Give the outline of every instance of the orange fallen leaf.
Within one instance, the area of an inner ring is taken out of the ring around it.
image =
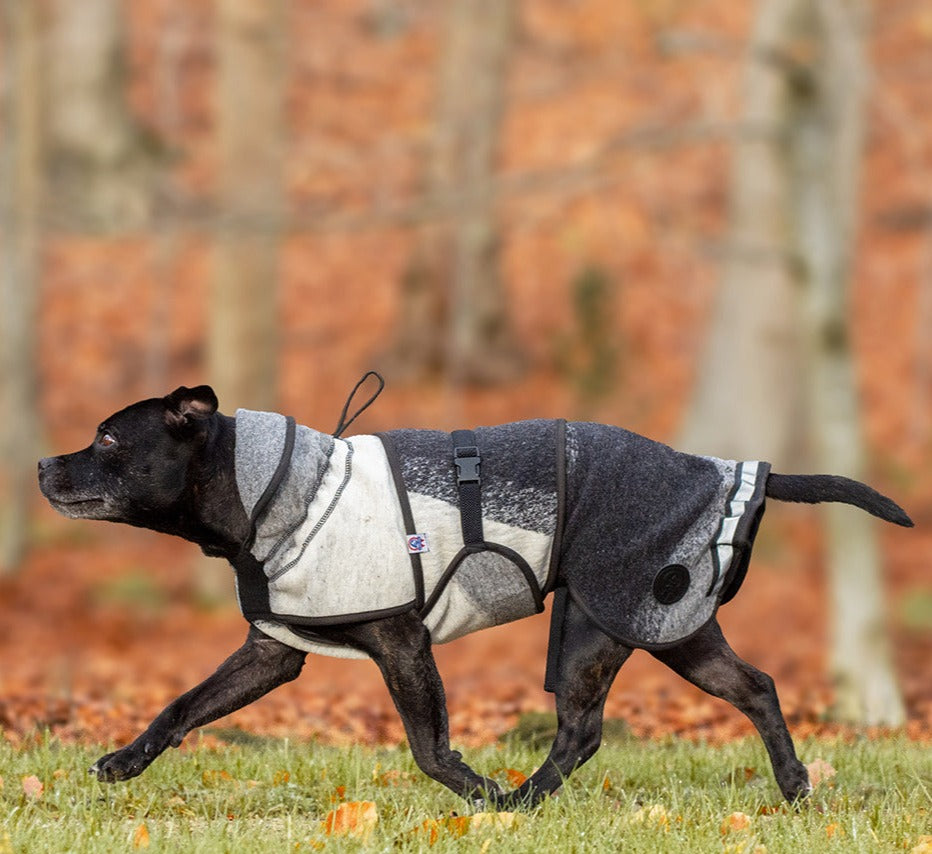
[[[408,786],[417,779],[414,774],[396,769],[392,769],[379,775],[376,779],[377,783],[382,786],[389,787]]]
[[[832,838],[837,835],[841,836],[844,835],[844,830],[838,823],[834,822],[826,826],[826,834],[827,838]]]
[[[330,795],[330,803],[335,804],[345,799],[346,787],[342,785],[336,787]]]
[[[287,784],[290,780],[290,772],[283,769],[276,772],[273,778],[273,785],[277,786]]]
[[[723,820],[720,826],[720,833],[724,835],[745,830],[751,825],[751,817],[742,812],[734,812]]]
[[[150,835],[146,824],[142,822],[136,829],[133,836],[133,847],[136,849],[141,849],[148,848],[150,844]]]
[[[225,770],[206,770],[202,772],[202,782],[205,787],[213,787],[233,780],[232,776]]]
[[[508,783],[515,787],[521,786],[527,779],[526,775],[520,771],[512,768],[503,768],[505,767],[494,770],[491,776],[495,777],[500,775],[507,779]]]
[[[468,828],[470,831],[485,827],[489,827],[509,829],[520,825],[521,817],[518,813],[510,812],[482,812],[469,817]]]
[[[910,850],[910,854],[932,854],[932,835],[922,835],[918,840],[916,845]]]
[[[662,805],[655,804],[641,807],[632,813],[630,817],[629,822],[633,824],[652,824],[666,828],[669,824],[670,820],[667,811]]]
[[[445,819],[442,823],[449,835],[456,837],[464,836],[470,829],[472,820],[475,816],[471,817],[467,816],[452,816]]]
[[[785,804],[781,804],[776,806],[772,805],[762,805],[758,810],[757,814],[762,816],[781,814],[786,812]]]
[[[435,844],[439,836],[441,829],[441,822],[435,819],[427,819],[410,832],[415,836],[423,834],[427,836],[428,845],[431,846]]]
[[[42,797],[44,790],[44,785],[36,776],[31,775],[22,778],[22,788],[26,796],[33,800],[37,800]]]
[[[441,835],[458,838],[483,828],[497,828],[508,829],[519,826],[523,816],[509,812],[484,812],[468,816],[458,816],[454,815],[438,819],[428,819],[411,830],[410,834],[417,836],[425,835],[429,846],[433,846]]]
[[[352,836],[367,839],[378,822],[378,815],[376,806],[374,802],[364,801],[362,802],[348,802],[340,804],[337,808],[328,812],[325,820],[322,824],[322,828],[328,836]]]
[[[756,844],[752,843],[753,847],[748,844],[747,840],[743,840],[732,844],[723,845],[722,854],[768,854],[766,846],[762,844]]]
[[[811,784],[814,788],[819,785],[830,780],[836,776],[836,770],[827,762],[821,759],[817,759],[806,765]]]

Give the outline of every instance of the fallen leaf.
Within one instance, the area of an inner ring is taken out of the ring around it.
[[[423,834],[427,836],[428,845],[431,846],[435,844],[439,836],[441,829],[441,825],[439,821],[435,819],[427,819],[412,830],[411,834],[417,836]]]
[[[475,814],[469,818],[469,830],[473,830],[488,827],[510,829],[519,825],[522,818],[519,814],[512,812],[484,812]]]
[[[502,776],[507,780],[509,784],[515,787],[521,786],[527,779],[527,776],[522,772],[512,768],[507,768],[503,767],[492,772],[491,776],[494,777]]]
[[[345,799],[346,788],[343,784],[334,788],[329,798],[331,804],[337,804]]]
[[[409,786],[417,779],[416,775],[396,769],[392,769],[378,776],[375,780],[380,786],[390,787]]]
[[[464,836],[468,832],[472,826],[472,821],[476,816],[452,816],[443,820],[441,824],[451,836],[456,837]]]
[[[832,838],[836,836],[844,836],[844,830],[837,822],[833,822],[825,827],[827,838]]]
[[[214,787],[233,780],[232,776],[224,770],[205,770],[202,774],[202,782],[205,787]]]
[[[742,812],[733,812],[723,820],[720,826],[720,832],[723,836],[735,832],[746,830],[751,825],[751,817]]]
[[[290,772],[283,769],[276,772],[273,778],[273,785],[277,786],[287,784],[290,780]]]
[[[378,815],[376,806],[374,802],[363,801],[341,803],[337,808],[328,812],[325,820],[322,824],[322,828],[328,836],[352,836],[367,839],[378,822]]]
[[[662,805],[656,804],[642,807],[633,812],[628,821],[633,824],[654,824],[666,828],[669,824],[669,817],[667,811]]]
[[[932,854],[932,835],[922,835],[918,840],[916,845],[910,850],[910,854]]]
[[[37,800],[42,797],[44,790],[44,786],[40,780],[34,775],[30,775],[22,778],[22,788],[26,796],[33,800]]]
[[[410,835],[427,836],[427,844],[432,847],[441,835],[457,838],[485,829],[511,829],[519,826],[523,819],[520,814],[509,812],[482,812],[469,816],[459,816],[453,815],[439,819],[428,819],[418,825],[410,831]]]
[[[762,816],[771,815],[782,814],[786,812],[785,806],[782,802],[780,805],[763,805],[758,810],[758,815],[764,815]]]
[[[766,846],[762,844],[753,844],[752,848],[746,840],[723,846],[722,854],[768,854]]]
[[[411,831],[412,836],[419,836],[423,834],[427,836],[427,844],[432,846],[440,835],[440,822],[433,818],[427,818]]]
[[[815,787],[834,778],[837,772],[829,763],[821,759],[817,759],[806,765],[811,785]]]
[[[148,848],[150,844],[150,835],[146,824],[142,822],[136,829],[133,836],[133,847],[136,849]]]

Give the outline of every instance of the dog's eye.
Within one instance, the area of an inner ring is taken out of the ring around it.
[[[116,444],[116,440],[107,432],[102,432],[98,438],[98,445],[105,448],[110,447]]]

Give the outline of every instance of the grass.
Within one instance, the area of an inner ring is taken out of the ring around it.
[[[818,786],[809,805],[797,811],[782,805],[762,746],[751,740],[711,747],[673,740],[645,742],[622,738],[608,744],[553,797],[509,826],[491,822],[465,831],[465,822],[430,821],[470,811],[463,801],[418,772],[406,748],[341,748],[257,738],[214,748],[191,737],[192,749],[167,752],[141,778],[108,787],[87,776],[86,769],[102,751],[41,739],[36,746],[17,750],[0,738],[0,853],[150,851],[210,852],[327,851],[413,851],[604,852],[848,852],[921,851],[922,836],[932,834],[932,750],[904,739],[804,742],[800,752],[806,763],[820,758],[838,770],[833,779]],[[467,762],[487,772],[506,766],[529,772],[546,754],[525,740],[511,739],[505,744],[464,751]],[[343,802],[373,802],[368,838],[326,834],[327,813]]]

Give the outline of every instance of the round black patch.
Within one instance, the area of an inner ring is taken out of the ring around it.
[[[685,566],[678,564],[672,564],[661,569],[655,577],[653,585],[653,593],[658,602],[664,605],[671,605],[681,600],[689,588],[691,580],[689,571]]]

